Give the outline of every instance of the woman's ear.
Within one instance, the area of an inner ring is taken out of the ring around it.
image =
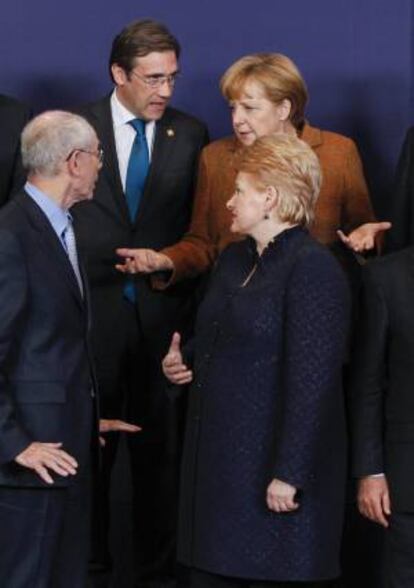
[[[281,121],[285,121],[289,120],[289,117],[292,109],[292,105],[289,99],[283,99],[278,105],[279,114],[280,118]]]
[[[267,185],[265,192],[266,195],[265,202],[266,213],[270,212],[273,209],[277,206],[278,200],[279,195],[278,190],[275,186],[271,185]]]

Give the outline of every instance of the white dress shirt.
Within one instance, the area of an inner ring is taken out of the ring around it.
[[[110,102],[114,131],[115,141],[119,170],[124,193],[125,190],[127,171],[130,154],[136,134],[134,128],[128,123],[137,117],[126,108],[119,100],[116,94],[116,88],[111,95]],[[155,134],[155,121],[150,121],[146,124],[145,131],[148,147],[149,161],[151,162],[152,151]]]

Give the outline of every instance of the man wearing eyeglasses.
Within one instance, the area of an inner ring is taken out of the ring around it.
[[[94,376],[91,351],[88,338],[89,321],[87,289],[79,259],[69,210],[75,202],[91,199],[100,168],[97,137],[94,130],[83,118],[67,112],[53,111],[38,116],[25,127],[21,139],[23,163],[28,175],[28,182],[0,212],[0,547],[0,586],[10,588],[25,586],[51,588],[85,588],[88,554],[89,498],[91,459],[91,447],[97,448],[97,430]]]
[[[115,249],[122,247],[162,248],[174,243],[186,232],[190,219],[200,151],[208,140],[206,127],[196,119],[169,106],[179,71],[180,44],[164,25],[150,20],[132,22],[114,38],[109,64],[111,76],[115,86],[111,95],[83,108],[81,112],[95,128],[105,153],[102,172],[97,185],[93,202],[75,206],[74,215],[78,244],[87,257],[92,300],[94,347],[100,388],[102,417],[120,418],[126,410],[130,420],[143,426],[139,439],[128,439],[133,493],[133,526],[136,575],[134,586],[158,586],[173,581],[176,504],[182,407],[168,399],[160,365],[174,330],[187,331],[192,317],[194,283],[189,282],[166,293],[153,291],[146,276],[133,277],[120,274],[114,267],[118,262]],[[107,443],[103,479],[99,485],[103,506],[103,536],[107,542],[109,514],[108,487],[119,440],[115,435]],[[99,556],[109,559],[105,542]]]

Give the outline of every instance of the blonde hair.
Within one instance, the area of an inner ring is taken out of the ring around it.
[[[291,103],[291,110],[289,116],[290,121],[296,129],[301,130],[305,122],[304,112],[308,97],[307,88],[299,70],[291,59],[281,53],[258,53],[242,57],[229,67],[221,78],[220,85],[223,96],[229,101],[239,99],[244,90],[246,83],[253,81],[258,82],[263,88],[268,99],[277,105],[286,99]]]
[[[303,141],[294,136],[285,134],[274,134],[269,136],[257,139],[253,145],[244,148],[237,166],[238,171],[250,174],[254,177],[259,189],[264,189],[268,186],[273,186],[278,192],[276,211],[280,221],[307,226],[313,221],[314,210],[321,184],[321,171],[318,158],[311,148]]]

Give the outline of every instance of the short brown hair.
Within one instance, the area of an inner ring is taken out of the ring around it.
[[[291,59],[281,53],[258,53],[242,57],[230,66],[221,78],[220,87],[225,98],[230,101],[239,98],[243,91],[246,83],[250,81],[255,81],[261,84],[269,100],[277,105],[285,99],[290,102],[291,108],[289,119],[296,129],[301,130],[304,124],[304,112],[308,97],[306,85],[298,69]]]
[[[173,51],[178,59],[180,55],[181,49],[179,42],[170,32],[166,26],[154,20],[147,19],[134,21],[125,27],[113,40],[109,63],[109,68],[112,78],[111,65],[116,64],[123,68],[128,75],[135,65],[135,58],[145,56],[152,52],[158,52]]]
[[[259,188],[264,190],[268,186],[274,186],[278,191],[278,198],[276,210],[281,221],[308,226],[313,221],[314,209],[320,188],[321,180],[321,171],[318,158],[311,148],[303,141],[292,135],[279,133],[259,138],[250,146],[244,148],[241,154],[241,158],[237,166],[238,170],[253,175]]]

